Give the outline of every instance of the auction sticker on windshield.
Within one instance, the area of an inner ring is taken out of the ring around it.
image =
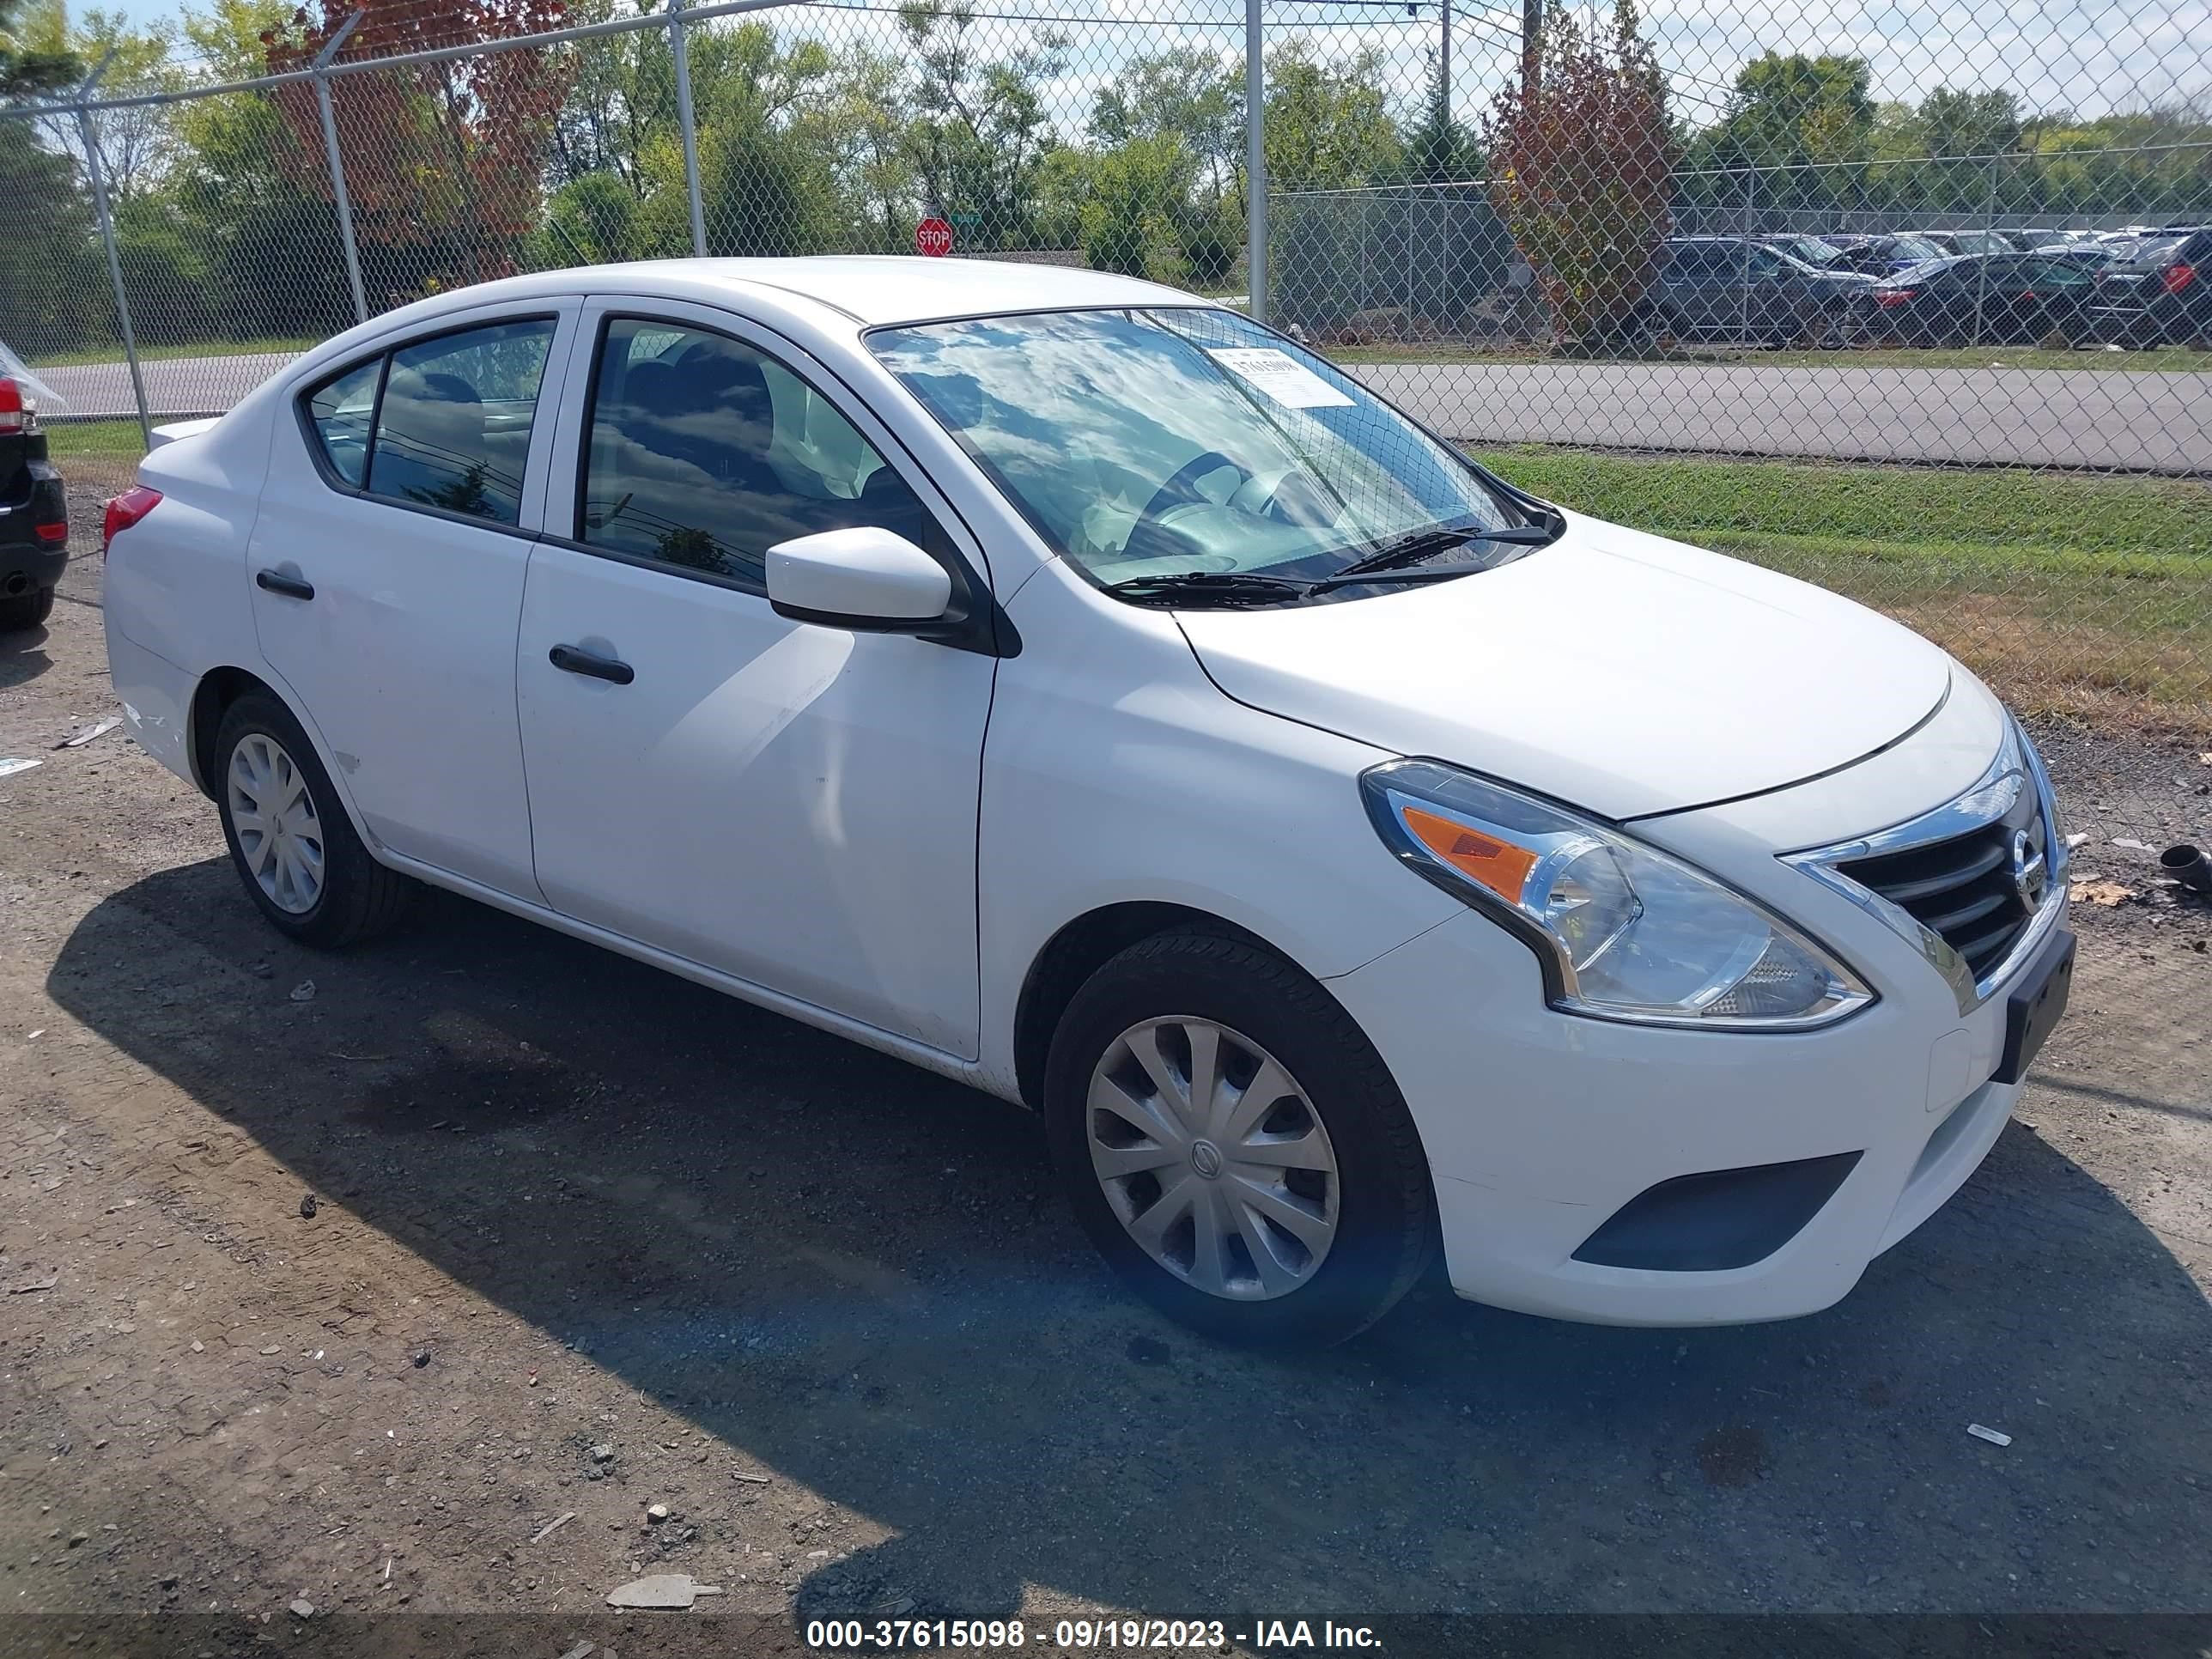
[[[1280,349],[1264,348],[1210,349],[1208,356],[1279,404],[1296,408],[1351,406],[1353,401]]]

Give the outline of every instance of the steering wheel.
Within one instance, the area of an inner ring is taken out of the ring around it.
[[[1221,452],[1207,451],[1190,459],[1163,483],[1139,515],[1139,522],[1155,520],[1176,507],[1192,504],[1206,499],[1194,488],[1198,479],[1223,468],[1233,469],[1239,476],[1240,484],[1254,477],[1252,471]]]

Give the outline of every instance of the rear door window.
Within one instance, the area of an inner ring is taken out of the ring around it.
[[[508,526],[516,525],[538,394],[556,323],[550,318],[505,322],[417,341],[392,353],[378,410],[367,488],[374,495]]]

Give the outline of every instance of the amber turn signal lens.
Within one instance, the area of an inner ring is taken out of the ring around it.
[[[1539,860],[1536,854],[1474,830],[1455,821],[1407,805],[1401,811],[1406,829],[1433,854],[1465,875],[1511,902],[1519,903],[1528,878]]]

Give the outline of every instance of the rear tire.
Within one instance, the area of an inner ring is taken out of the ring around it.
[[[51,616],[55,601],[55,588],[49,586],[0,599],[0,632],[24,631],[43,625]]]
[[[271,695],[257,691],[242,696],[225,710],[216,732],[210,782],[216,792],[227,847],[248,896],[276,929],[304,945],[336,950],[386,931],[402,919],[418,890],[415,883],[376,862],[361,841],[309,739],[289,709]]]
[[[1054,1164],[1070,1202],[1097,1248],[1128,1285],[1170,1317],[1217,1339],[1255,1346],[1321,1346],[1345,1340],[1380,1319],[1414,1284],[1432,1256],[1437,1235],[1431,1170],[1396,1084],[1363,1032],[1319,984],[1259,945],[1225,935],[1176,931],[1135,943],[1101,967],[1073,997],[1054,1034],[1047,1069],[1044,1111]]]

